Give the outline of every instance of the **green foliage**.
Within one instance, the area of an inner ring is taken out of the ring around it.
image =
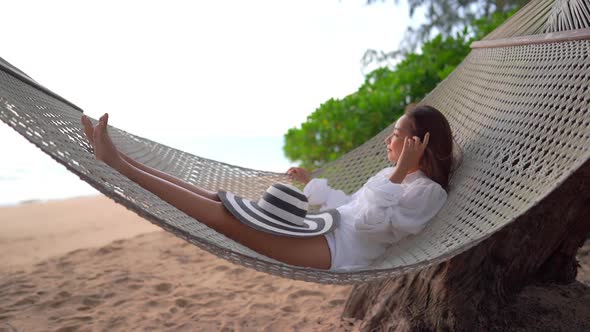
[[[290,128],[285,136],[284,154],[292,161],[300,161],[302,167],[312,170],[321,167],[360,145],[378,133],[401,116],[408,103],[420,100],[455,69],[468,54],[471,41],[478,40],[501,23],[515,11],[509,13],[494,15],[491,20],[475,19],[471,38],[467,27],[452,37],[444,37],[440,34],[423,45],[420,53],[410,53],[392,69],[379,68],[366,75],[364,83],[357,91],[341,99],[331,99],[320,105],[299,128]]]
[[[367,64],[374,62],[379,63],[388,59],[394,59],[414,51],[423,43],[429,39],[433,32],[441,33],[445,37],[452,36],[455,31],[463,30],[464,27],[471,27],[473,20],[478,17],[487,18],[493,15],[500,14],[520,8],[531,0],[406,0],[409,11],[409,17],[412,18],[418,9],[423,9],[420,15],[425,22],[415,27],[408,26],[400,44],[395,51],[386,53],[382,51],[368,50],[363,60]],[[367,4],[379,2],[389,2],[389,0],[366,0]],[[394,0],[395,5],[399,5],[400,0]]]
[[[495,12],[490,16],[486,16],[472,21],[471,24],[474,34],[470,41],[475,41],[480,40],[499,26],[510,17],[520,9],[520,7],[518,7],[506,12]]]

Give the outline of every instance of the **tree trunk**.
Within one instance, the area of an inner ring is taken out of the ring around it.
[[[589,160],[557,189],[518,219],[477,246],[438,265],[399,277],[358,285],[353,288],[345,306],[343,317],[349,317],[363,320],[361,327],[362,331],[478,331],[527,329],[538,323],[546,313],[534,308],[522,308],[532,313],[528,322],[523,322],[521,317],[508,310],[526,285],[547,292],[555,291],[556,286],[563,295],[563,284],[574,283],[577,271],[576,253],[590,233],[590,162]],[[590,287],[578,283],[573,285],[575,296],[583,297],[584,304],[590,309]],[[570,311],[570,316],[576,317],[567,303],[561,312]],[[588,324],[588,317],[581,317],[578,311],[577,318],[587,320],[582,325]],[[580,326],[569,318],[569,326]]]

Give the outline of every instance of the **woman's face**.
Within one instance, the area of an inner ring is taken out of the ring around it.
[[[396,164],[401,154],[403,148],[404,142],[405,137],[412,137],[413,127],[413,122],[410,118],[403,114],[395,123],[393,132],[386,138],[385,142],[387,149],[387,155],[392,164]]]

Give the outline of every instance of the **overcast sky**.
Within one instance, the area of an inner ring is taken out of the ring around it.
[[[341,0],[257,1],[37,1],[15,0],[2,3],[0,55],[48,88],[83,108],[89,116],[96,118],[109,111],[111,124],[132,133],[175,146],[184,141],[193,142],[183,146],[195,154],[253,168],[264,168],[272,158],[271,168],[276,171],[289,165],[282,152],[282,137],[288,129],[299,125],[322,103],[331,98],[341,98],[357,90],[363,81],[360,60],[367,49],[396,50],[410,21],[405,0],[396,5],[393,0],[366,6],[363,1]],[[1,124],[0,137],[16,137],[10,128]],[[23,154],[41,155],[37,149],[20,148]],[[266,138],[268,143],[259,149],[251,144]],[[422,19],[419,12],[412,21],[415,27]]]

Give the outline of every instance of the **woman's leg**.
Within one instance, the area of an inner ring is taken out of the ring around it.
[[[220,201],[217,193],[206,190],[190,183],[184,181],[167,173],[158,170],[136,161],[124,154],[120,153],[124,160],[125,160],[132,165],[148,173],[166,180],[177,185],[182,187],[194,193],[198,194],[211,200]]]
[[[134,166],[125,160],[118,154],[107,133],[106,128],[108,118],[103,118],[94,130],[93,136],[96,157],[104,161],[119,172],[185,213],[234,240],[262,254],[288,264],[321,269],[328,269],[331,264],[330,250],[324,237],[320,236],[308,238],[295,238],[279,236],[257,230],[246,225],[237,220],[219,201],[209,199],[187,189],[144,171]]]
[[[210,199],[216,201],[220,201],[217,193],[209,191],[184,181],[167,173],[158,170],[143,164],[131,158],[123,153],[118,151],[122,158],[132,165],[148,173],[166,180],[193,192]],[[94,146],[93,139],[94,132],[94,128],[92,124],[87,117],[83,115],[81,119],[86,135],[92,145]]]
[[[111,166],[127,177],[192,217],[225,235],[260,253],[289,264],[328,270],[330,266],[330,252],[326,241],[323,236],[308,238],[293,238],[278,236],[254,229],[238,221],[220,202],[209,199],[172,183],[143,171],[123,160]]]

